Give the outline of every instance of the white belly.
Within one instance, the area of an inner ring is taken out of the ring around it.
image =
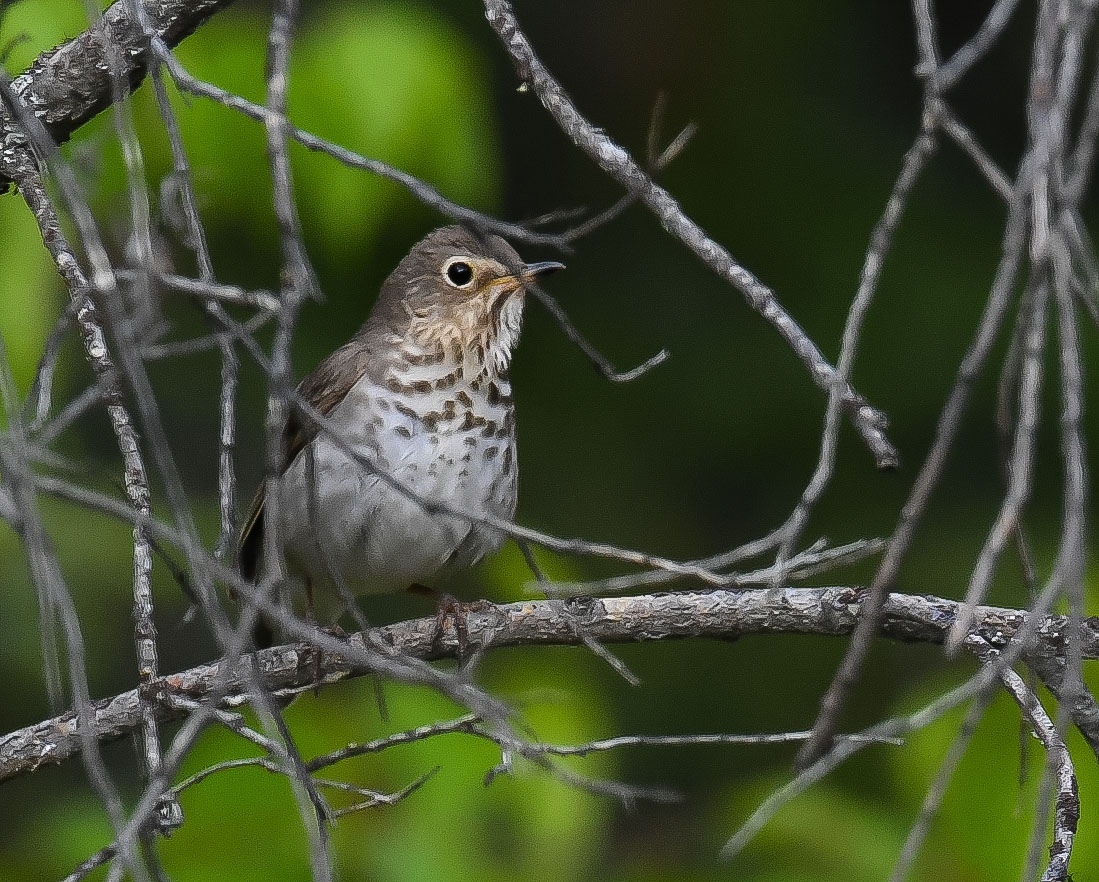
[[[278,531],[290,569],[297,577],[310,579],[317,602],[337,602],[336,615],[317,617],[322,621],[339,617],[341,596],[401,591],[414,584],[432,585],[449,570],[469,567],[503,543],[503,533],[459,516],[433,510],[385,481],[322,432],[299,454],[280,482]],[[430,433],[420,419],[391,406],[382,410],[377,404],[379,390],[356,387],[330,415],[346,442],[422,499],[473,515],[513,518],[517,491],[514,432],[509,427],[502,438],[485,427],[462,429],[458,418]]]

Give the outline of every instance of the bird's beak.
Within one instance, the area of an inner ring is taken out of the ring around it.
[[[519,268],[518,272],[496,278],[491,283],[493,287],[498,286],[502,292],[510,293],[533,281],[539,276],[551,273],[564,268],[564,264],[554,261],[544,261],[523,265]]]
[[[564,268],[564,264],[556,261],[545,261],[529,264],[525,264],[521,269],[519,275],[520,279],[525,283],[530,281],[539,276],[548,274]]]

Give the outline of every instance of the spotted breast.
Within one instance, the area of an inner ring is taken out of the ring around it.
[[[416,584],[433,585],[454,570],[469,567],[502,544],[505,534],[479,518],[513,519],[518,489],[515,415],[509,373],[512,353],[520,336],[525,288],[535,276],[560,267],[557,263],[524,264],[505,241],[457,227],[439,229],[417,244],[385,283],[372,312],[356,336],[327,359],[299,386],[299,395],[327,417],[325,429],[298,415],[288,424],[286,468],[273,490],[278,505],[265,506],[265,489],[261,487],[241,543],[240,569],[249,579],[262,575],[263,544],[276,537],[293,582],[304,586],[320,623],[335,621],[353,596],[402,590]],[[264,524],[267,507],[277,514],[277,522]]]

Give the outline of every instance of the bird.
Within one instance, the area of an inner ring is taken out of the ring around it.
[[[293,405],[283,435],[285,453],[278,482],[261,481],[239,537],[237,563],[241,577],[253,583],[262,577],[274,542],[286,564],[280,602],[321,626],[334,626],[356,596],[430,587],[453,573],[470,568],[507,539],[501,530],[476,518],[513,520],[519,495],[515,409],[508,369],[521,332],[526,288],[539,277],[564,267],[554,260],[526,264],[504,238],[457,225],[438,228],[416,243],[381,286],[380,292],[362,327],[300,382],[296,394],[327,419],[330,432]]]

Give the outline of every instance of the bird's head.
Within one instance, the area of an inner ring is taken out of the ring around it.
[[[433,348],[441,344],[447,352],[481,351],[497,370],[505,369],[520,332],[525,289],[537,277],[564,267],[561,263],[550,261],[526,264],[506,241],[496,235],[481,235],[462,226],[448,226],[433,231],[414,246],[384,283],[376,310],[392,330],[419,347]]]

